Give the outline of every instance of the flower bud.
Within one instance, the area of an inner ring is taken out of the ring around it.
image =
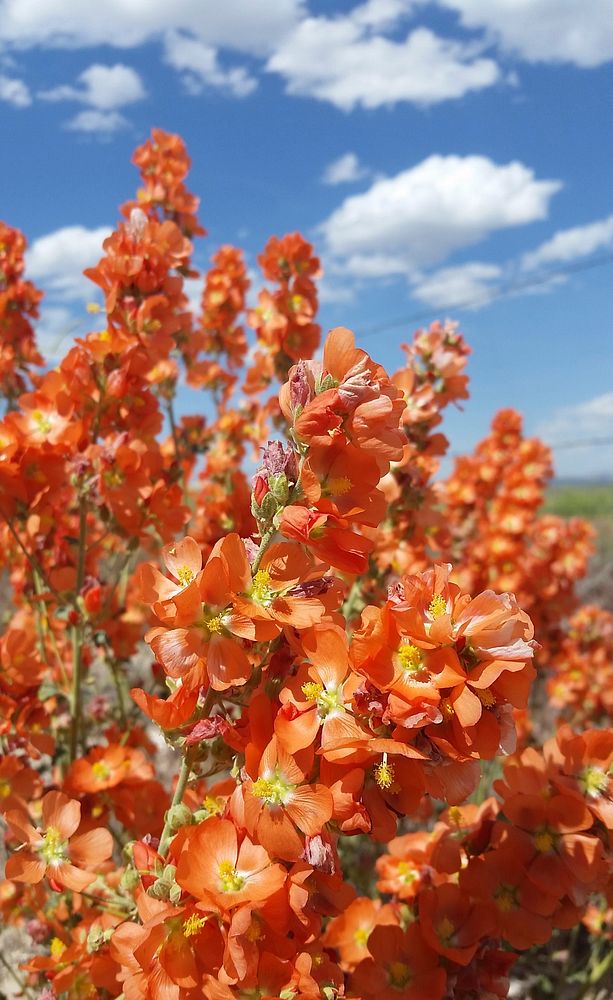
[[[300,361],[295,367],[290,377],[289,382],[290,404],[293,411],[302,410],[312,397],[311,388],[309,384],[307,368],[304,362]]]
[[[261,506],[265,496],[270,492],[267,476],[261,472],[258,472],[253,479],[253,499],[258,506]]]
[[[192,823],[193,819],[193,815],[188,806],[183,803],[179,803],[166,812],[166,820],[172,833],[176,833],[179,829]]]

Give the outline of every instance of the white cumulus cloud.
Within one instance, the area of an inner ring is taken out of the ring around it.
[[[493,290],[494,283],[500,280],[504,270],[497,265],[478,262],[469,262],[458,266],[440,269],[416,281],[411,288],[413,297],[433,308],[442,309],[458,308],[463,306],[476,307],[486,303]]]
[[[361,164],[356,154],[351,152],[342,155],[329,164],[324,171],[322,178],[323,183],[329,185],[336,185],[346,183],[352,183],[363,178],[368,175],[370,171]]]
[[[597,476],[610,470],[613,457],[613,447],[604,440],[613,437],[613,392],[608,392],[579,403],[558,408],[535,428],[535,433],[554,448],[556,474],[563,477]]]
[[[111,232],[111,228],[105,227],[90,229],[80,225],[62,227],[33,241],[26,255],[27,276],[55,298],[67,301],[94,299],[96,295],[96,286],[83,276],[83,270],[96,264],[103,254],[102,243]]]
[[[559,231],[535,250],[524,255],[522,259],[523,269],[530,270],[557,263],[567,263],[579,258],[588,256],[600,249],[613,246],[613,215],[589,224],[577,226]]]
[[[101,138],[109,137],[115,132],[127,127],[129,123],[125,116],[116,111],[103,111],[95,109],[88,109],[80,112],[65,122],[64,126],[67,130],[94,134]]]
[[[613,392],[608,392],[578,404],[562,407],[556,410],[552,416],[540,424],[538,430],[552,445],[582,437],[600,436],[609,432],[613,433]]]
[[[532,170],[518,161],[500,165],[483,156],[433,156],[391,178],[377,179],[366,192],[346,198],[319,228],[329,256],[345,271],[359,277],[383,277],[392,274],[407,274],[442,262],[455,250],[478,243],[494,231],[523,225],[547,217],[550,198],[562,187],[558,180],[537,180]]]
[[[71,101],[87,105],[87,109],[78,113],[65,123],[65,127],[70,130],[95,134],[101,137],[107,137],[129,124],[126,118],[117,109],[144,99],[147,95],[144,85],[138,73],[131,67],[121,64],[109,65],[93,64],[81,73],[77,79],[77,85],[61,85],[38,94],[43,99],[50,102]]]
[[[63,85],[44,91],[39,95],[44,99],[50,101],[76,101],[100,110],[109,110],[119,108],[143,99],[147,95],[143,83],[138,73],[130,67],[120,64],[110,66],[95,64],[89,67],[80,74],[77,81],[77,86]]]
[[[285,79],[287,92],[294,95],[309,96],[330,103],[347,112],[359,105],[372,108],[406,102],[427,105],[464,96],[468,92],[491,86],[501,78],[499,68],[492,59],[479,56],[473,45],[439,37],[427,28],[418,26],[401,42],[371,32],[353,16],[337,18],[306,18],[278,47],[267,63],[268,70],[279,74]]]
[[[50,47],[82,48],[107,44],[119,48],[131,48],[161,37],[169,30],[184,30],[193,33],[208,45],[264,55],[272,51],[277,41],[295,25],[303,9],[303,0],[171,0],[105,0],[101,3],[84,0],[0,0],[0,40],[20,48],[42,45]]]
[[[437,0],[443,5],[458,11],[464,26],[474,29],[485,29],[500,46],[530,62],[570,62],[582,67],[593,67],[613,59],[613,8],[610,0]]]
[[[172,31],[165,36],[165,62],[184,75],[184,81],[190,93],[195,94],[199,93],[206,87],[220,89],[236,97],[245,97],[252,93],[258,86],[257,80],[243,67],[232,67],[225,69],[220,65],[217,52],[214,48],[195,37]]]
[[[0,74],[0,101],[6,102],[18,108],[23,108],[29,106],[32,102],[31,94],[26,83],[19,79]]]

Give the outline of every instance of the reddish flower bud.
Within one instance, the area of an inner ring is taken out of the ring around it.
[[[263,499],[270,491],[267,477],[259,473],[253,478],[253,493],[255,501],[259,506],[261,506]]]

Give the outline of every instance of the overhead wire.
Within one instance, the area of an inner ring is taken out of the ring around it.
[[[471,300],[463,300],[456,303],[450,303],[444,306],[444,311],[456,311],[473,308],[505,297],[518,291],[548,284],[555,278],[590,270],[613,262],[613,251],[584,261],[571,263],[547,270],[531,278],[522,279],[500,285],[488,292]],[[361,328],[359,332],[360,338],[369,337],[398,327],[420,322],[433,318],[437,311],[434,307],[428,310],[416,312]]]

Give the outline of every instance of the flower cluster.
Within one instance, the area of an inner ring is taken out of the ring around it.
[[[611,668],[613,661],[613,614],[596,606],[587,605],[582,607],[572,615],[558,650],[548,664],[547,691],[550,703],[563,719],[567,719],[575,728],[591,724],[605,725],[613,716],[613,672]]]
[[[318,297],[314,279],[320,275],[320,265],[311,245],[297,232],[281,238],[272,237],[258,259],[264,278],[279,286],[273,293],[265,289],[259,293],[257,307],[248,313],[249,325],[255,330],[257,347],[253,361],[246,375],[245,390],[250,393],[259,392],[269,384],[274,376],[283,381],[293,361],[312,357],[320,342],[320,327],[315,321],[318,305]]]
[[[611,615],[597,608],[576,609],[575,582],[586,566],[591,529],[538,514],[551,465],[546,447],[522,437],[520,419],[510,410],[497,415],[491,435],[444,480],[434,480],[448,443],[440,431],[442,410],[467,397],[466,343],[451,323],[417,332],[402,370],[390,377],[345,328],[331,330],[316,361],[318,259],[299,233],[271,240],[260,260],[265,279],[277,286],[249,310],[247,269],[240,250],[222,246],[203,280],[201,317],[193,317],[185,290],[198,223],[198,200],[184,185],[190,162],[181,139],[158,130],[134,155],[144,183],[88,275],[104,295],[104,323],[74,344],[57,367],[38,376],[32,326],[39,296],[22,276],[24,239],[6,226],[0,237],[1,388],[8,405],[0,426],[0,563],[10,589],[0,637],[0,826],[8,857],[0,887],[0,921],[30,943],[30,958],[8,972],[24,994],[59,1000],[220,1000],[266,997],[288,1000],[487,1000],[506,997],[516,955],[574,927],[590,941],[606,942],[612,861]],[[202,414],[174,416],[181,381],[211,393]],[[352,851],[375,862],[376,886],[365,870],[351,874]],[[549,711],[531,723],[528,699],[548,693]],[[549,736],[542,749],[515,746],[518,719],[523,742]],[[607,973],[606,955],[589,969],[592,985]],[[255,331],[255,354],[246,373],[248,325]],[[281,389],[264,402],[258,397],[277,376]]]
[[[37,350],[32,321],[38,317],[38,305],[43,295],[30,281],[24,280],[23,276],[26,241],[22,233],[0,221],[0,393],[9,405],[26,389],[30,378],[30,367],[43,365],[43,360]]]
[[[244,330],[237,322],[238,317],[244,312],[246,296],[249,285],[246,266],[241,251],[231,246],[224,246],[214,255],[211,269],[207,272],[202,299],[202,314],[200,330],[191,339],[189,347],[188,381],[191,386],[222,390],[227,397],[236,380],[223,366],[223,354],[230,371],[239,368],[244,364],[247,348],[247,343]],[[196,356],[200,352],[214,356],[198,361]]]

